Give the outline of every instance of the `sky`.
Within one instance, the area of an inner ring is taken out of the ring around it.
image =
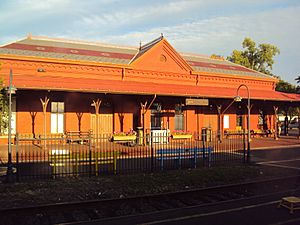
[[[178,52],[183,52],[210,55],[215,54],[225,56],[229,56],[234,49],[242,49],[241,44],[245,37],[251,37],[257,44],[266,43],[276,45],[280,50],[280,55],[276,56],[272,72],[289,83],[296,84],[295,78],[300,76],[300,0],[165,0],[161,1],[155,0],[134,0],[130,1],[122,0],[0,0],[0,46],[24,38],[30,33],[34,36],[42,36],[99,42],[138,47],[140,43],[144,44],[158,37],[162,34]]]

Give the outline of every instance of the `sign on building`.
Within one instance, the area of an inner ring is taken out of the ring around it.
[[[185,105],[196,106],[208,106],[209,104],[209,103],[208,99],[186,99]]]

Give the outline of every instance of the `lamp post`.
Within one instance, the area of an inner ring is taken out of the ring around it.
[[[12,181],[13,170],[12,157],[12,142],[11,144],[12,136],[11,122],[12,118],[12,94],[14,94],[16,89],[12,86],[12,69],[10,69],[9,85],[8,89],[9,105],[8,126],[8,155],[7,174],[7,181],[10,182]]]
[[[247,161],[249,164],[250,160],[250,92],[248,86],[244,84],[241,84],[237,89],[237,94],[235,98],[234,97],[234,101],[239,102],[243,101],[242,100],[242,99],[239,95],[239,91],[241,87],[245,87],[247,89],[248,99],[247,107],[248,111],[248,119],[247,124],[248,132],[246,133],[248,133],[247,137],[248,135],[247,142],[248,142],[247,147]]]

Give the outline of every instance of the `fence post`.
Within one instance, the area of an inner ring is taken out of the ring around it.
[[[19,142],[19,135],[20,134],[16,133],[15,138],[16,144],[15,142],[16,146],[16,171],[17,169],[16,173],[17,177],[17,182],[19,182],[19,154],[18,150]]]
[[[243,131],[243,162],[246,163],[246,133],[244,128]]]
[[[96,151],[94,152],[95,162],[95,171],[96,169],[95,173],[97,177],[99,174],[99,164],[98,160],[99,156],[98,151]]]
[[[208,153],[208,166],[210,169],[211,165],[211,147],[209,146],[207,147]]]
[[[205,138],[206,138],[204,134],[202,134],[202,152],[203,158],[202,156],[203,162],[203,167],[205,167]]]
[[[178,169],[181,169],[181,149],[182,149],[181,145],[179,145],[178,154]]]
[[[91,177],[92,171],[91,172],[92,168],[92,159],[91,144],[91,133],[90,130],[88,134],[89,144],[89,177]]]
[[[151,154],[150,152],[151,156],[151,172],[153,172],[154,168],[154,151],[152,143],[151,144],[152,140],[150,136],[151,141],[150,139],[150,148]],[[146,139],[145,142],[143,143],[146,143]]]
[[[79,175],[79,159],[80,151],[79,153],[77,152],[73,152],[73,154],[75,157],[75,174],[78,175]]]
[[[198,147],[194,145],[194,167],[196,170],[197,166],[197,149]]]
[[[54,164],[53,162],[53,177],[55,180],[57,173],[56,175],[57,171],[56,168],[57,170],[56,158],[56,156],[57,158],[56,153],[52,154],[51,153],[50,157],[54,157],[50,160],[53,160]],[[48,154],[49,155],[49,151]]]
[[[113,166],[115,168],[113,168],[115,176],[117,173],[117,155],[118,157],[117,151],[113,151]]]

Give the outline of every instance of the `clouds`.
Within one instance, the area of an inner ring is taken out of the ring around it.
[[[152,1],[142,1],[143,5],[139,3],[130,5],[130,6],[119,3],[115,3],[115,10],[99,12],[84,14],[75,21],[76,26],[79,26],[86,30],[98,30],[98,33],[106,35],[108,31],[115,34],[125,34],[128,30],[135,31],[137,30],[142,31],[150,29],[156,26],[169,25],[173,25],[177,23],[177,19],[183,18],[187,18],[188,14],[192,15],[196,8],[200,6],[201,1],[167,1],[163,4]]]
[[[28,9],[29,11],[46,10],[51,10],[56,9],[56,11],[59,7],[63,7],[69,4],[70,2],[70,0],[45,0],[41,1],[35,0],[19,0],[18,3],[23,5],[25,9]]]
[[[182,23],[171,26],[157,26],[145,31],[135,32],[130,32],[119,35],[104,36],[105,41],[112,42],[117,42],[126,44],[135,43],[148,41],[158,36],[162,32],[177,49],[181,51],[199,51],[207,54],[216,53],[225,55],[230,53],[235,48],[239,48],[244,37],[251,37],[259,43],[266,42],[275,44],[282,48],[282,52],[285,53],[285,49],[293,49],[295,52],[299,46],[299,42],[292,43],[291,39],[294,35],[299,36],[300,30],[296,28],[300,22],[299,19],[300,7],[295,8],[288,8],[271,11],[245,15],[225,16],[221,16],[208,19],[197,20],[190,22]]]
[[[33,0],[23,0],[11,1],[9,2],[4,0],[0,3],[1,11],[1,16],[0,14],[1,21],[11,23],[17,22],[19,21],[32,19],[52,12],[59,12],[60,10],[64,11],[70,3],[72,1],[68,0],[45,0],[41,1]]]
[[[244,37],[251,37],[258,43],[268,42],[277,45],[281,50],[281,55],[276,58],[275,72],[287,81],[295,83],[294,79],[300,72],[299,62],[300,58],[298,38],[300,34],[300,2],[291,0],[253,0],[249,1],[229,0],[225,1],[221,0],[173,0],[163,1],[155,0],[149,1],[135,0],[131,1],[113,0],[91,0],[87,1],[77,0],[27,0],[7,1],[0,1],[0,45],[24,36],[29,32],[35,35],[44,35],[52,37],[61,37],[71,39],[79,39],[112,43],[138,46],[139,42],[145,43],[157,37],[163,33],[178,51],[208,54],[216,53],[227,56],[234,49],[239,48]]]

